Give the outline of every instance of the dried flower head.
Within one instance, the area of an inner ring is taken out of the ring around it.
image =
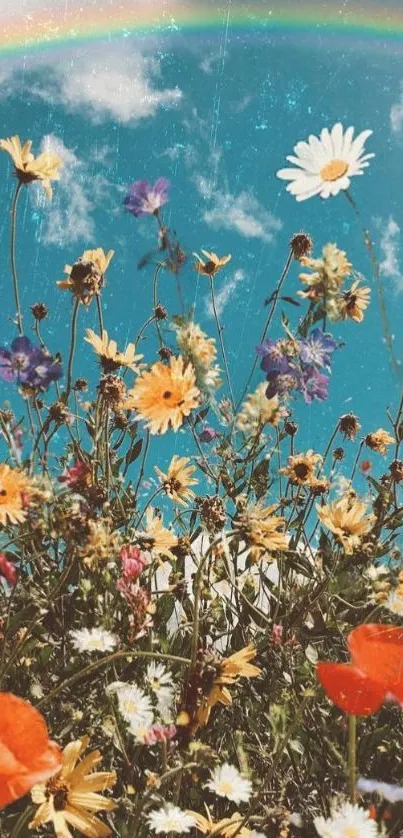
[[[109,374],[102,377],[98,386],[100,393],[105,404],[113,409],[117,409],[123,407],[126,395],[126,387],[122,378],[113,374]]]
[[[353,413],[349,413],[341,416],[339,420],[339,430],[345,438],[350,440],[354,440],[361,427],[357,417]]]
[[[369,434],[365,438],[365,445],[372,450],[382,454],[385,454],[387,450],[387,446],[391,445],[395,443],[395,438],[385,430],[380,427],[378,430]]]
[[[313,246],[313,242],[311,237],[307,234],[303,232],[299,232],[301,233],[294,234],[290,242],[290,247],[292,251],[294,259],[298,261],[307,256],[312,252]]]
[[[41,321],[46,318],[48,314],[48,310],[45,304],[40,302],[34,304],[30,307],[34,318],[38,321]]]

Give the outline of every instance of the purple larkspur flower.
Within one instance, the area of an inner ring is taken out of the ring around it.
[[[153,184],[146,180],[140,180],[133,183],[129,188],[129,190],[123,202],[128,212],[136,217],[140,217],[151,214],[155,214],[168,200],[168,194],[170,183],[165,177],[161,177]]]
[[[208,443],[212,442],[218,435],[218,433],[212,427],[208,426],[207,426],[199,433],[198,437],[201,442]]]
[[[329,377],[324,375],[318,371],[316,367],[312,366],[306,366],[301,373],[298,388],[301,392],[306,403],[308,404],[312,403],[315,399],[324,400],[328,398],[328,388]]]
[[[10,383],[27,384],[45,391],[51,382],[60,379],[62,372],[61,364],[41,348],[33,346],[27,337],[17,337],[11,344],[10,349],[0,346],[0,377]]]
[[[268,374],[277,373],[287,373],[291,370],[289,360],[282,350],[279,342],[269,339],[264,343],[256,348],[256,353],[262,357],[260,368]]]
[[[300,356],[301,361],[305,364],[312,365],[314,364],[320,367],[329,367],[331,363],[331,354],[337,348],[337,344],[331,334],[323,332],[320,328],[315,328],[308,337],[300,342],[301,347]]]

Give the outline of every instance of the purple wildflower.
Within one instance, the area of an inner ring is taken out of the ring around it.
[[[291,370],[288,357],[284,353],[279,342],[268,339],[265,343],[255,348],[258,355],[262,356],[261,369],[265,371],[267,374],[278,373],[287,373]]]
[[[212,427],[208,426],[202,430],[198,436],[198,437],[201,442],[208,443],[212,442],[218,435],[218,434]]]
[[[331,354],[337,347],[337,343],[330,334],[323,332],[320,328],[316,328],[311,333],[308,338],[300,342],[301,347],[300,358],[303,363],[310,365],[315,364],[320,367],[329,367],[331,363]]]
[[[160,177],[153,185],[148,180],[140,180],[135,182],[129,187],[129,191],[123,202],[128,212],[136,217],[140,217],[151,214],[157,214],[159,209],[168,201],[168,191],[171,183],[164,177]]]
[[[314,399],[325,400],[328,396],[328,392],[327,388],[329,380],[329,377],[322,374],[313,366],[307,366],[302,371],[298,387],[302,394],[305,402],[308,404],[312,403]]]
[[[51,382],[59,379],[62,375],[62,368],[60,363],[56,361],[46,352],[42,348],[34,347],[28,337],[19,337],[13,340],[10,350],[0,346],[0,378],[11,383],[26,384],[45,391]]]
[[[288,372],[283,373],[273,372],[269,373],[267,376],[268,385],[266,391],[266,395],[269,399],[276,395],[283,396],[291,390],[296,388],[298,383],[297,377],[295,371],[290,367]]]

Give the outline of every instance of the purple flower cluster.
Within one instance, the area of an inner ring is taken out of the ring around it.
[[[319,370],[323,368],[330,369],[331,361],[331,356],[337,345],[332,336],[317,328],[311,332],[308,338],[297,340],[280,339],[276,341],[270,339],[257,348],[257,353],[262,357],[261,368],[266,374],[268,385],[266,393],[269,399],[276,394],[282,396],[293,390],[301,392],[306,403],[311,403],[316,399],[325,400],[328,395],[328,385],[329,377]]]
[[[129,188],[128,193],[124,199],[123,203],[129,213],[136,217],[140,217],[158,213],[159,209],[168,201],[168,195],[170,183],[165,177],[161,177],[153,184],[145,180],[140,180],[133,183]]]
[[[0,346],[0,377],[4,380],[11,383],[25,384],[42,391],[46,390],[51,382],[59,380],[62,375],[62,365],[43,349],[33,346],[30,340],[26,337],[17,337],[11,344],[10,349]]]

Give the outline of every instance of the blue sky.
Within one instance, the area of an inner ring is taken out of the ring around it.
[[[298,448],[321,448],[339,414],[352,410],[360,414],[364,432],[386,425],[385,406],[396,407],[400,383],[391,371],[383,341],[377,298],[361,233],[343,194],[324,202],[317,198],[298,205],[275,175],[298,140],[337,122],[374,131],[366,147],[376,155],[364,177],[354,179],[352,192],[377,245],[397,358],[402,358],[402,319],[403,267],[400,259],[403,126],[403,77],[400,52],[368,40],[365,44],[322,38],[254,33],[253,28],[245,32],[219,31],[144,38],[129,37],[0,60],[0,88],[3,136],[32,137],[35,148],[53,146],[64,159],[64,169],[50,206],[39,189],[24,190],[18,222],[18,268],[27,323],[29,305],[40,299],[47,304],[52,315],[43,330],[51,350],[67,354],[71,297],[56,288],[56,280],[62,278],[64,264],[73,262],[87,247],[115,248],[104,296],[107,329],[121,343],[133,339],[150,312],[152,271],[137,271],[137,260],[154,244],[154,219],[135,219],[123,213],[122,202],[127,185],[136,179],[166,176],[172,181],[171,199],[164,214],[189,253],[205,248],[232,255],[232,262],[217,278],[217,294],[235,390],[241,393],[267,312],[262,303],[274,288],[286,258],[289,238],[302,228],[313,236],[316,256],[327,241],[335,241],[374,288],[364,324],[336,324],[333,334],[347,345],[336,356],[328,402],[296,406],[302,429]],[[13,187],[9,158],[2,153],[0,163],[4,213],[0,222],[2,344],[13,337],[11,283],[8,266],[9,206]],[[195,318],[208,333],[215,334],[206,284],[194,272],[191,258],[180,277],[187,306],[195,305]],[[160,284],[160,298],[172,315],[179,312],[174,279],[168,274]],[[90,378],[95,369],[88,350],[75,371]],[[96,325],[95,309],[80,313],[80,341],[85,327]],[[298,287],[298,267],[294,265],[287,280],[286,293],[295,294]],[[155,342],[152,333],[142,346],[147,361],[155,358]],[[166,451],[187,445],[182,435],[165,443]],[[291,323],[296,324],[300,310],[288,306]],[[1,385],[2,401],[10,395],[5,385]]]

